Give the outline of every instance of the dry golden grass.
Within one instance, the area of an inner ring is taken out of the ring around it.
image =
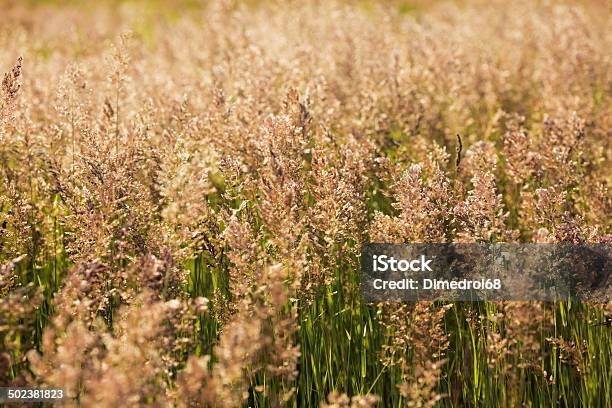
[[[185,1],[174,9],[163,2],[5,3],[0,18],[0,72],[4,72],[0,100],[0,384],[65,387],[72,405],[104,407],[127,406],[510,406],[608,406],[612,375],[611,332],[603,323],[612,313],[611,306],[569,303],[403,304],[366,305],[359,299],[359,248],[363,242],[611,242],[610,217],[611,34],[608,4],[596,2],[348,2],[316,0],[283,2]]]

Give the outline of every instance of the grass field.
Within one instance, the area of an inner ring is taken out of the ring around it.
[[[120,2],[0,1],[0,73],[5,73],[0,91],[0,386],[64,387],[68,395],[66,406],[289,407],[612,407],[612,302],[597,305],[577,302],[365,303],[360,296],[359,256],[362,243],[535,242],[610,243],[612,86],[610,2],[601,1],[307,1]]]

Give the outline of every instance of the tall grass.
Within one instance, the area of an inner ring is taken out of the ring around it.
[[[366,242],[610,242],[610,57],[605,8],[597,2],[538,3],[528,2],[359,2],[209,2],[187,2],[178,12],[161,3],[105,2],[90,5],[11,3],[0,17],[0,68],[4,74],[0,98],[0,385],[65,387],[71,406],[433,407],[612,406],[611,303],[587,304],[577,302],[367,303],[360,297],[359,251]]]

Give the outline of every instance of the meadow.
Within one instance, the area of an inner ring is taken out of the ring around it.
[[[101,407],[541,407],[612,407],[612,303],[550,302],[408,302],[366,303],[359,294],[360,247],[367,242],[407,243],[450,242],[612,243],[611,149],[612,35],[609,2],[603,1],[246,1],[155,1],[0,1],[0,386],[63,387],[69,396],[64,406]]]

